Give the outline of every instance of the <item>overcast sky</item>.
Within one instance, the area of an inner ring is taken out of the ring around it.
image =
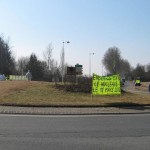
[[[109,47],[115,46],[120,49],[122,57],[128,60],[134,68],[138,62],[139,63],[144,65],[150,63],[150,0],[0,0],[0,33],[3,33],[6,39],[9,37],[12,48],[16,59],[22,56],[30,56],[31,53],[35,53],[39,59],[43,60],[43,52],[49,43],[52,43],[53,47],[53,58],[59,62],[60,62],[60,53],[63,45],[62,41],[70,41],[70,44],[65,43],[65,61],[69,64],[73,66],[78,63],[83,65],[84,74],[89,74],[89,53],[93,52],[96,54],[91,57],[92,72],[102,75],[102,65],[101,61],[105,53]]]

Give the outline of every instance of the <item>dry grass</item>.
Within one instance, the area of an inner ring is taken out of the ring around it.
[[[86,106],[90,105],[99,106],[99,105],[103,106],[122,105],[130,105],[134,104],[138,105],[145,104],[150,104],[150,95],[148,94],[135,94],[125,93],[120,96],[94,96],[91,100],[91,96],[90,94],[78,93],[71,93],[60,90],[54,89],[52,85],[54,85],[52,83],[44,82],[36,82],[30,81],[32,82],[24,81],[0,81],[0,104],[5,105],[33,105],[40,106],[40,105],[44,106],[59,105],[57,106],[64,105],[72,105],[70,106],[81,105]]]

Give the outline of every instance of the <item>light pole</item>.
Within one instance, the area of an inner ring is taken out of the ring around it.
[[[91,53],[89,53],[89,78],[91,75],[91,55],[92,55],[96,54],[93,52]]]
[[[71,43],[68,41],[63,41],[62,44],[63,42],[62,54],[61,59],[62,73],[62,84],[64,82],[63,77],[64,79],[65,66],[65,57],[64,44],[67,43]]]

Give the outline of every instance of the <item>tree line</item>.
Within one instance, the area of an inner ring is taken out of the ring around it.
[[[29,69],[31,72],[33,77],[32,80],[41,81],[39,80],[46,81],[54,81],[61,80],[62,72],[62,68],[64,68],[65,67],[61,64],[59,65],[57,61],[53,59],[52,54],[53,47],[51,43],[49,44],[44,52],[43,57],[44,55],[44,61],[39,60],[36,55],[36,54],[32,53],[29,57],[22,57],[20,58],[16,61],[13,55],[12,50],[9,43],[9,40],[4,40],[4,38],[1,34],[0,39],[0,74],[4,74],[6,76],[13,74],[14,75],[25,75],[25,74]],[[120,76],[127,78],[125,79],[133,80],[139,77],[144,81],[150,81],[150,65],[147,66],[147,70],[145,70],[145,66],[140,64],[137,64],[137,65],[134,69],[129,62],[121,56],[121,51],[116,47],[110,47],[106,52],[102,60],[102,62],[104,66],[107,71],[107,74],[120,74]],[[61,59],[63,59],[62,56]]]
[[[45,60],[43,61],[39,60],[36,55],[36,54],[33,53],[29,56],[31,57],[22,57],[18,59],[17,66],[17,73],[20,74],[24,75],[28,70],[30,70],[32,74],[32,80],[39,81],[60,81],[61,79],[61,68],[58,64],[52,57],[52,52],[53,48],[51,42],[47,47],[43,54]]]
[[[120,76],[130,80],[134,80],[138,78],[139,78],[143,81],[150,81],[150,65],[145,66],[138,63],[136,67],[134,69],[131,65],[128,61],[129,60],[124,59],[121,55],[121,51],[116,47],[110,47],[106,52],[102,60],[102,62],[106,69],[109,75],[110,74],[120,74]]]
[[[13,55],[12,50],[9,43],[9,40],[4,40],[4,36],[0,36],[0,74],[4,74],[5,76],[14,75],[25,75],[28,70],[30,70],[32,74],[32,80],[39,81],[53,81],[60,80],[61,78],[61,72],[62,72],[61,68],[58,64],[52,57],[52,52],[53,48],[51,43],[49,44],[44,52],[44,61],[39,60],[36,55],[37,54],[32,53],[29,57],[20,57],[16,62]]]

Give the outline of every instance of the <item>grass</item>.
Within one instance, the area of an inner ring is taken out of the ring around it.
[[[66,92],[62,90],[55,89],[53,85],[53,83],[44,82],[40,82],[30,81],[32,82],[24,81],[0,81],[0,104],[3,105],[9,105],[38,106],[54,106],[52,105],[59,106],[106,106],[125,105],[150,105],[150,95],[148,94],[138,94],[124,93],[120,96],[94,96],[91,100],[91,96],[90,94],[80,93],[74,93]]]

